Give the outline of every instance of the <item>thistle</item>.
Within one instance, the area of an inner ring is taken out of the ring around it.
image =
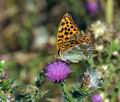
[[[44,70],[45,75],[47,78],[47,79],[52,81],[56,83],[59,83],[63,81],[67,78],[71,71],[68,63],[65,62],[61,60],[56,60],[52,62],[47,65],[46,66]]]

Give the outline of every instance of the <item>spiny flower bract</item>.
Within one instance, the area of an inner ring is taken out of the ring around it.
[[[99,88],[101,83],[100,78],[100,76],[96,70],[92,70],[85,72],[83,78],[83,82],[90,88]]]

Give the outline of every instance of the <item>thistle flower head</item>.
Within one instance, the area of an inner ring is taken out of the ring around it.
[[[91,99],[92,101],[93,102],[102,102],[102,97],[101,99],[100,95],[96,94],[97,95],[93,95]]]
[[[87,0],[87,9],[90,14],[96,14],[98,10],[98,4],[97,0]]]
[[[57,83],[61,83],[60,82],[65,80],[70,73],[71,71],[69,65],[65,62],[61,60],[58,60],[58,59],[48,64],[44,70],[45,75],[47,78],[47,79]]]

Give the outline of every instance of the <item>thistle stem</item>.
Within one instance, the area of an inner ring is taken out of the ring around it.
[[[80,98],[79,102],[83,102],[83,98]]]
[[[112,0],[107,0],[106,3],[106,20],[108,24],[111,24],[113,19],[113,7],[114,1]]]
[[[65,102],[74,102],[71,96],[67,90],[65,84],[66,83],[60,83],[59,86],[61,90],[63,93],[65,100]]]

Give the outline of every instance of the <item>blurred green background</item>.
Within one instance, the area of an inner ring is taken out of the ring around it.
[[[9,74],[9,76],[17,81],[17,84],[23,84],[27,85],[34,82],[38,72],[43,70],[44,65],[48,63],[55,58],[56,54],[56,38],[58,26],[63,16],[67,12],[71,14],[77,26],[83,31],[89,28],[94,39],[94,44],[97,51],[92,57],[89,61],[90,62],[82,61],[78,64],[72,64],[72,68],[73,72],[70,76],[68,80],[68,87],[71,87],[72,84],[79,82],[82,74],[86,69],[88,67],[92,67],[97,69],[101,71],[103,76],[104,84],[103,88],[100,88],[98,91],[102,97],[104,101],[102,102],[120,102],[120,41],[119,43],[120,37],[120,5],[119,7],[120,1],[118,0],[0,0],[0,59],[6,60],[6,70]],[[51,82],[46,80],[42,88],[48,90],[50,90],[48,94],[44,97],[43,102],[61,102],[61,94],[57,86]],[[88,102],[89,97],[85,100]]]

